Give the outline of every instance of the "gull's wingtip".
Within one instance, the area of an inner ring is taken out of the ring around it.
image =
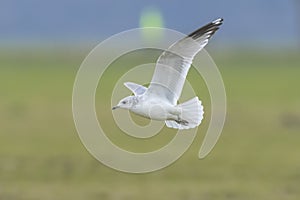
[[[129,87],[127,86],[131,84],[131,82],[124,82],[123,85],[127,87]]]
[[[193,38],[194,40],[203,39],[210,39],[213,34],[217,31],[222,24],[223,22],[223,18],[219,18],[215,20],[198,29],[187,36]],[[204,36],[206,37],[203,37]]]
[[[219,18],[211,22],[214,24],[217,25],[221,25],[223,23],[224,19],[223,18]]]

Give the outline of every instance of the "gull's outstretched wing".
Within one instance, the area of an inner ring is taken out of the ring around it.
[[[147,88],[141,85],[135,83],[129,82],[125,82],[124,84],[127,88],[133,92],[135,96],[141,95],[145,93],[147,90]]]
[[[147,95],[151,96],[153,95],[163,99],[167,100],[174,105],[176,104],[181,94],[182,89],[189,69],[191,65],[192,61],[194,57],[208,42],[211,37],[219,28],[223,21],[224,20],[220,18],[210,23],[195,31],[186,37],[178,41],[170,46],[168,50],[163,52],[157,61],[155,71],[150,85],[147,91]]]

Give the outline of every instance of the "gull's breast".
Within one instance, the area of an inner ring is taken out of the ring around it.
[[[156,120],[165,120],[175,117],[171,114],[174,107],[173,105],[163,102],[154,102],[148,101],[150,102],[144,102],[143,104],[139,105],[132,109],[130,110],[133,112],[144,117]]]

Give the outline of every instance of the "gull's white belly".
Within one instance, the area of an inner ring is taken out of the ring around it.
[[[134,108],[131,109],[131,111],[137,114],[145,117],[148,118],[156,120],[163,120],[172,119],[176,120],[178,117],[176,114],[177,109],[173,106],[172,105],[161,102],[145,102],[144,104],[138,105]]]

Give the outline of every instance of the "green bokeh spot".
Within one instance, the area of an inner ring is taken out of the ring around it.
[[[147,42],[158,42],[162,39],[163,35],[163,31],[160,29],[150,29],[154,27],[162,28],[164,27],[163,20],[163,18],[159,10],[154,8],[148,8],[144,10],[143,10],[141,14],[140,21],[140,28],[146,28],[142,31],[143,37]]]

